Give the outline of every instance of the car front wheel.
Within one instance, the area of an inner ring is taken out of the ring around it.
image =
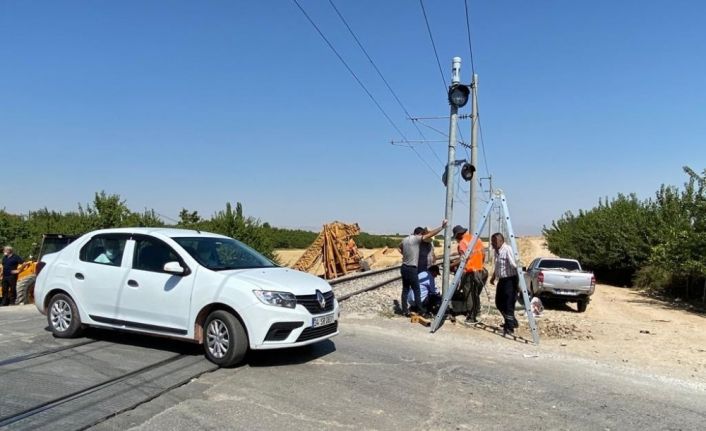
[[[75,303],[70,296],[62,293],[53,296],[49,303],[47,316],[48,324],[54,336],[60,338],[73,338],[79,335],[83,328],[77,307]]]
[[[205,322],[204,329],[204,346],[206,357],[212,362],[222,367],[230,367],[238,364],[243,360],[248,348],[248,344],[247,335],[240,321],[232,314],[223,310],[216,310],[209,314]]]

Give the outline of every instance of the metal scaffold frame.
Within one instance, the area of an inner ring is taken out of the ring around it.
[[[520,289],[523,296],[525,312],[527,317],[533,340],[535,345],[539,344],[539,335],[535,319],[531,310],[531,306],[522,268],[519,251],[510,216],[505,196],[502,190],[497,190],[487,206],[479,223],[473,233],[473,238],[461,260],[452,282],[448,289],[444,290],[442,302],[439,310],[431,326],[431,332],[434,333],[441,325],[446,316],[446,312],[452,297],[460,284],[466,263],[470,257],[478,240],[482,231],[489,219],[490,213],[494,207],[499,206],[501,212],[503,224],[507,231],[507,236],[506,241],[508,239],[514,254],[519,280]],[[501,224],[498,229],[503,225]]]

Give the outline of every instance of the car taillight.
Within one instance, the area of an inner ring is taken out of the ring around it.
[[[596,283],[596,281],[595,276],[592,276],[591,281],[591,287],[595,287]]]
[[[36,270],[36,275],[40,275],[39,274],[46,264],[46,263],[41,261],[37,263]]]
[[[542,285],[544,281],[544,276],[543,272],[540,271],[537,276],[537,280],[540,285]]]

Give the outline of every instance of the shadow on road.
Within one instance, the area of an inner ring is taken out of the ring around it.
[[[98,341],[102,341],[129,346],[168,351],[181,354],[190,355],[199,355],[203,354],[203,350],[202,346],[194,343],[156,336],[139,334],[126,331],[113,330],[109,329],[87,328],[81,338]],[[50,328],[46,325],[45,331],[51,332]]]
[[[567,302],[559,300],[553,299],[555,300],[549,299],[542,299],[542,303],[545,308],[551,310],[563,311],[568,312],[578,313],[578,310],[576,308],[572,308]]]
[[[252,367],[269,367],[291,365],[303,364],[327,355],[336,351],[335,344],[330,340],[325,340],[314,344],[301,347],[273,350],[250,351],[246,359],[246,363]]]
[[[476,328],[481,329],[499,336],[499,337],[508,339],[517,342],[521,344],[532,344],[533,342],[520,336],[514,335],[503,336],[503,329],[499,327],[485,324],[481,322],[478,322],[474,324],[469,324],[465,325],[472,328]]]

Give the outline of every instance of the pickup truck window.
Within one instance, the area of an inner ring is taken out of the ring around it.
[[[544,259],[539,262],[538,268],[543,269],[550,269],[570,271],[580,271],[580,267],[578,262],[569,260],[549,259]]]

